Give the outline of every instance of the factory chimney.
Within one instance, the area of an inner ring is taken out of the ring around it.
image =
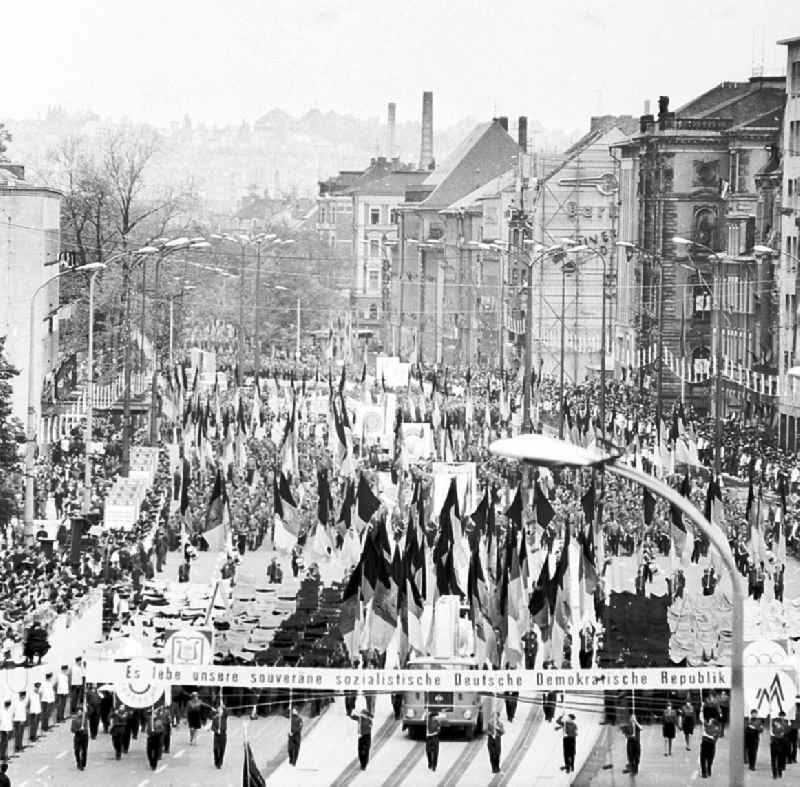
[[[423,170],[433,170],[435,166],[433,154],[433,93],[426,90],[423,94],[422,119],[421,142],[421,149],[419,167]]]
[[[519,116],[518,123],[518,145],[521,152],[526,153],[527,151],[528,125],[528,120],[526,116]]]
[[[388,118],[387,141],[387,145],[386,156],[388,160],[393,160],[395,153],[396,112],[396,105],[393,101],[388,104]]]

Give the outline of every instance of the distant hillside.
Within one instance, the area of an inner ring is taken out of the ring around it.
[[[160,129],[164,138],[164,149],[158,160],[159,179],[180,182],[192,179],[210,211],[226,210],[247,192],[294,193],[300,196],[314,196],[318,181],[334,174],[340,169],[362,169],[376,154],[387,155],[387,129],[385,120],[377,118],[363,119],[312,108],[301,117],[294,117],[277,107],[268,111],[254,123],[222,127],[193,124],[189,118]],[[56,106],[42,119],[17,120],[2,118],[14,137],[7,155],[15,161],[25,164],[32,180],[49,180],[49,167],[46,154],[65,136],[94,132],[109,122],[91,111],[68,112]],[[414,162],[419,158],[420,122],[399,122],[396,129],[394,152],[403,160]],[[435,130],[434,154],[441,161],[479,121],[472,116],[448,128]],[[534,121],[528,123],[537,149],[562,150],[577,138],[577,134],[546,130]]]

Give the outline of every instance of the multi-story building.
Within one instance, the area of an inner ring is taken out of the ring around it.
[[[782,192],[780,206],[780,254],[777,260],[778,267],[779,353],[779,430],[780,444],[795,453],[800,449],[800,376],[791,371],[800,364],[800,349],[798,345],[798,305],[800,301],[800,278],[797,273],[800,262],[800,122],[800,36],[778,42],[787,47],[786,98],[783,129]]]
[[[38,418],[45,377],[54,371],[58,360],[58,326],[59,288],[57,280],[47,285],[47,281],[58,271],[58,267],[47,267],[47,263],[58,260],[60,248],[60,217],[61,193],[53,189],[33,185],[25,180],[23,166],[0,163],[0,336],[6,336],[5,350],[7,359],[22,373],[12,380],[12,414],[25,423],[29,397]],[[32,370],[33,391],[29,391],[28,372]]]
[[[688,368],[688,386],[682,386],[680,376],[662,371],[664,396],[673,399],[682,392],[700,411],[710,409],[710,378],[718,340],[726,368],[751,370],[757,361],[765,372],[769,370],[771,327],[763,322],[770,310],[763,306],[771,290],[772,267],[769,259],[755,253],[757,221],[767,235],[763,187],[768,174],[774,171],[785,100],[784,77],[755,76],[746,82],[723,82],[676,111],[670,111],[668,97],[660,97],[658,116],[642,115],[638,134],[612,147],[620,162],[620,223],[626,239],[644,251],[619,250],[620,258],[635,262],[632,283],[638,294],[637,332],[640,345],[649,346],[660,340],[665,359],[679,355]],[[722,408],[725,413],[753,404],[770,394],[733,381],[725,374]],[[712,309],[720,308],[720,336],[715,335]],[[675,237],[689,239],[694,245],[676,244]],[[706,372],[702,382],[692,381]]]
[[[466,245],[480,240],[476,235],[479,223],[473,221],[467,210],[472,202],[471,195],[478,201],[482,187],[510,171],[517,171],[520,166],[520,145],[509,135],[507,118],[497,118],[492,121],[480,124],[447,158],[420,182],[407,190],[405,201],[399,208],[399,241],[392,259],[392,278],[400,283],[392,289],[395,311],[396,345],[401,356],[440,362],[452,362],[469,356],[475,347],[471,336],[474,319],[472,297],[465,312],[465,293],[471,291],[477,250]],[[425,124],[423,124],[423,155],[425,151]]]

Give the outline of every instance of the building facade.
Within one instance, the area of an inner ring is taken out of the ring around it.
[[[660,97],[658,115],[643,114],[638,134],[614,146],[621,175],[620,226],[635,233],[625,237],[639,248],[617,252],[635,265],[631,278],[638,293],[638,314],[634,320],[640,348],[660,346],[665,360],[678,357],[688,372],[679,376],[652,362],[649,370],[662,380],[664,399],[687,398],[699,411],[709,411],[717,341],[727,369],[771,371],[771,327],[762,321],[769,311],[761,308],[772,289],[772,264],[755,253],[757,220],[765,233],[764,203],[759,184],[775,167],[785,100],[784,78],[757,76],[745,82],[723,82],[674,112],[670,110],[668,96]],[[760,403],[771,394],[725,379],[722,406],[726,414]],[[721,331],[717,337],[714,313],[719,307]],[[675,237],[691,240],[694,245],[676,244]],[[636,181],[635,201],[631,188]]]
[[[38,415],[41,411],[41,397],[45,378],[54,372],[58,361],[58,324],[59,290],[58,281],[46,284],[59,268],[46,265],[58,260],[60,248],[60,217],[61,195],[58,191],[33,185],[24,180],[24,167],[0,163],[0,334],[6,337],[5,351],[7,359],[22,373],[12,381],[12,414],[25,423],[29,399]],[[32,369],[33,390],[29,392],[28,369]]]
[[[793,371],[800,363],[800,349],[798,345],[798,306],[800,299],[798,268],[800,261],[800,141],[800,36],[780,41],[787,51],[786,84],[786,101],[783,128],[783,144],[779,253],[775,261],[778,269],[779,353],[779,439],[782,446],[794,452],[800,451],[800,379]]]

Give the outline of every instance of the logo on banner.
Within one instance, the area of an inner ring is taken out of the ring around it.
[[[772,713],[788,712],[794,708],[794,699],[797,693],[797,675],[786,651],[779,643],[765,639],[750,643],[743,651],[745,701],[748,709],[755,709],[761,715],[768,715]]]
[[[167,662],[177,665],[188,666],[196,666],[213,663],[213,631],[209,628],[195,627],[167,632],[164,648],[164,657]]]
[[[148,659],[136,658],[130,660],[124,667],[124,677],[115,684],[115,692],[120,701],[131,708],[146,708],[151,706],[164,694],[164,684],[151,680],[155,663]]]

